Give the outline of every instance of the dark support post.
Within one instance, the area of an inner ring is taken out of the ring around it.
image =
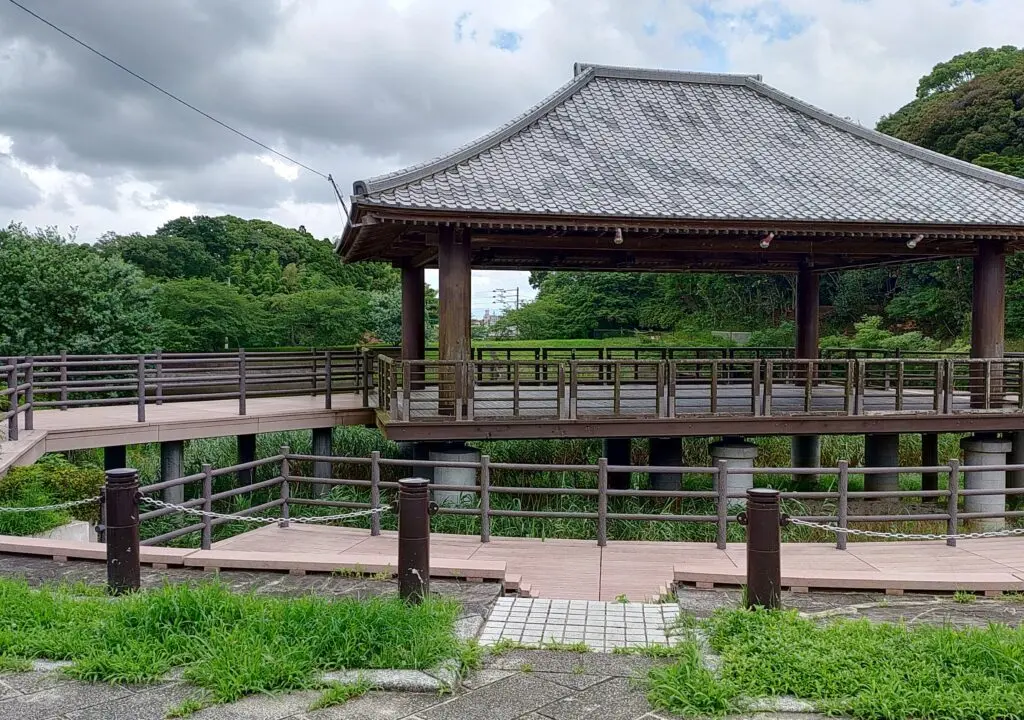
[[[449,363],[462,363],[471,360],[471,253],[470,234],[468,229],[442,225],[439,231],[439,361]],[[462,399],[466,395],[458,367],[444,369],[439,380],[439,415],[457,415],[455,405],[456,399]]]
[[[605,438],[603,455],[607,458],[609,466],[627,466],[631,464],[631,438]],[[631,486],[631,472],[608,472],[608,488],[615,490],[628,490]]]
[[[246,358],[244,348],[239,348],[237,361],[238,371],[239,415],[247,415],[246,395],[247,393],[246,382]]]
[[[921,435],[921,464],[925,467],[935,467],[939,465],[939,435],[935,433],[926,433]],[[922,491],[937,491],[939,483],[939,472],[927,472],[922,474]],[[926,498],[924,502],[938,502],[937,496],[930,498]]]
[[[329,410],[332,409],[333,393],[333,374],[332,351],[328,349],[325,351],[324,364],[324,377],[325,399],[325,409]],[[361,359],[365,362],[365,356]]]
[[[146,356],[140,353],[137,358],[137,418],[138,422],[145,422],[146,418],[146,380],[145,376],[146,368]]]
[[[34,358],[30,356],[26,358],[25,385],[27,386],[25,392],[25,404],[26,406],[24,423],[26,431],[30,431],[34,430]]]
[[[899,434],[879,434],[875,433],[865,435],[865,463],[866,467],[884,468],[898,468],[900,464],[899,459]],[[865,490],[871,492],[897,491],[900,489],[899,482],[899,471],[894,471],[882,474],[872,474],[864,476]]]
[[[422,478],[409,478],[399,480],[398,562],[399,588],[400,598],[418,605],[429,592],[429,575],[430,503],[428,490],[429,480]]]
[[[817,360],[819,353],[819,304],[820,284],[819,277],[809,264],[802,264],[798,270],[795,306],[796,330],[796,359]],[[792,463],[795,468],[816,467],[820,465],[820,438],[816,436],[795,436],[792,440]],[[810,490],[818,485],[818,477],[813,475],[802,475],[796,478],[798,490]],[[808,374],[814,373],[813,369],[809,365],[805,372],[798,372],[795,376],[805,382],[809,381]]]
[[[256,457],[256,434],[248,434],[237,436],[238,461],[239,465],[255,461]],[[252,484],[254,475],[253,469],[238,470],[237,477],[238,488]]]
[[[401,270],[402,284],[402,296],[401,357],[402,361],[422,361],[425,357],[425,281],[423,268],[404,265]],[[413,390],[423,389],[423,372],[417,372],[408,381]]]
[[[1011,452],[1007,459],[1007,463],[1011,465],[1024,465],[1024,432],[1017,431],[1008,433],[1004,436],[1012,442]],[[1007,488],[1019,489],[1024,487],[1024,470],[1012,470],[1007,472]],[[1007,504],[1010,510],[1019,510],[1024,504],[1024,495],[1008,495]]]
[[[104,469],[108,471],[110,470],[124,468],[127,464],[127,448],[123,445],[118,446],[109,446],[104,448]]]
[[[312,430],[312,454],[316,456],[329,457],[332,453],[332,444],[333,428],[316,428]],[[313,461],[313,478],[330,479],[333,473],[333,464],[329,461]],[[312,492],[315,497],[320,497],[330,492],[332,486],[326,483],[320,484],[313,484]]]
[[[978,242],[973,271],[972,328],[971,357],[990,359],[1004,357],[1005,294],[1005,257],[1002,243],[994,240],[983,240]],[[971,407],[986,407],[985,389],[984,366],[980,363],[971,371]],[[991,394],[998,395],[1002,394],[1002,367],[992,367]]]
[[[781,533],[780,494],[776,489],[752,488],[747,491],[747,580],[745,604],[747,608],[760,607],[777,610],[781,604]]]
[[[106,470],[105,502],[106,514],[105,530],[107,563],[107,580],[109,593],[117,595],[140,589],[139,522],[138,500],[139,475],[136,469],[120,468]]]

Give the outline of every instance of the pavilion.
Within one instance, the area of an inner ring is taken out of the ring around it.
[[[962,257],[973,259],[972,358],[999,359],[1004,353],[1005,255],[1024,248],[1024,181],[914,146],[820,110],[763,83],[760,76],[713,74],[575,64],[572,80],[534,108],[482,138],[435,160],[354,184],[351,219],[337,248],[344,262],[389,261],[403,270],[403,360],[424,359],[423,268],[439,268],[440,362],[470,361],[471,268],[796,274],[797,358],[818,358],[819,277],[825,272]],[[815,462],[816,437],[794,438],[794,462]],[[997,429],[1024,430],[1024,416]]]

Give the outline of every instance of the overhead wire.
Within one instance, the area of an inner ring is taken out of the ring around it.
[[[43,17],[17,0],[8,0],[9,3],[70,40],[145,84],[151,88],[238,136],[276,156],[324,179],[330,184],[339,204],[344,212],[342,220],[352,221],[351,215],[332,176],[315,169],[287,154],[280,151],[223,121],[148,79],[52,22]]]

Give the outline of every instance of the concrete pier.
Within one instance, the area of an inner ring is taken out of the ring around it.
[[[961,440],[961,447],[964,451],[964,466],[1006,465],[1007,455],[1012,451],[1012,443],[995,435],[976,435]],[[1006,470],[987,470],[979,472],[964,472],[964,488],[969,489],[981,489],[1002,490],[1006,488],[1007,476]],[[1000,513],[1005,511],[1005,495],[1000,494],[992,495],[969,495],[964,498],[964,513]],[[968,520],[967,525],[971,532],[1000,530],[1005,527],[1004,517]]]
[[[730,472],[728,479],[728,494],[742,494],[754,486],[754,477],[753,470],[758,453],[758,448],[755,444],[745,441],[741,438],[727,437],[718,442],[711,444],[709,450],[713,465],[717,466],[718,462],[725,461],[730,469],[749,470],[749,472],[736,473]],[[730,499],[729,506],[744,506],[746,501],[742,499]],[[718,481],[716,475],[715,482],[716,490]]]
[[[161,467],[160,478],[161,482],[182,477],[184,476],[184,441],[168,441],[160,443]],[[166,488],[163,492],[163,501],[180,505],[184,500],[185,487],[182,485]]]
[[[899,467],[899,435],[893,434],[867,434],[865,438],[865,467]],[[864,475],[865,490],[871,492],[899,491],[899,472]]]
[[[680,438],[651,438],[650,439],[650,466],[682,467],[682,444]],[[681,489],[681,474],[671,472],[651,472],[649,476],[649,485],[651,490],[670,491]]]
[[[631,438],[606,438],[603,442],[603,453],[609,465],[631,465]],[[623,472],[608,472],[608,489],[625,490],[631,488],[631,474]]]

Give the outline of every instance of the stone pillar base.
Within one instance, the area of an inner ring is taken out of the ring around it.
[[[314,428],[312,432],[312,454],[319,456],[331,456],[333,452],[332,442],[333,428]],[[314,461],[313,466],[313,477],[317,478],[330,479],[333,474],[333,464],[325,461]],[[318,498],[329,494],[333,486],[325,483],[321,484],[312,485],[313,496]]]
[[[460,468],[434,467],[433,483],[439,485],[476,487],[478,483],[478,471],[473,468]],[[454,444],[448,446],[431,449],[429,453],[429,460],[443,462],[469,462],[478,463],[481,459],[481,453],[477,450],[461,444]],[[463,492],[448,490],[434,490],[433,495],[434,501],[442,506],[457,507],[463,504],[476,505],[478,500],[478,494],[474,492]]]
[[[658,466],[678,467],[682,466],[682,447],[680,438],[650,438],[650,456],[649,465]],[[659,491],[677,491],[681,489],[681,474],[669,472],[650,472],[649,477],[649,489]]]
[[[1006,465],[1007,454],[1012,451],[1012,443],[993,435],[976,435],[969,438],[964,438],[960,444],[965,453],[964,466]],[[1004,470],[985,471],[964,473],[964,488],[969,489],[983,489],[1002,490],[1006,488],[1007,474]],[[1005,495],[972,495],[964,497],[964,513],[978,512],[996,513],[1005,511]],[[1000,530],[1005,527],[1005,518],[986,518],[967,521],[966,526],[971,532]]]
[[[865,466],[870,467],[899,467],[899,435],[891,434],[867,434],[865,438]],[[881,492],[896,491],[900,489],[898,472],[881,474],[865,475],[865,490],[869,492]]]
[[[182,477],[184,476],[184,441],[167,441],[160,443],[161,465],[161,471],[160,478],[161,482]],[[165,502],[180,504],[184,501],[184,486],[180,485],[164,489],[162,496]]]
[[[708,446],[713,465],[717,467],[718,461],[725,461],[730,470],[735,469],[750,469],[750,473],[730,473],[728,477],[728,494],[743,494],[754,485],[753,470],[758,453],[758,446],[738,438],[726,438]],[[745,506],[745,499],[730,499],[729,507]],[[716,474],[715,479],[715,489],[717,490],[718,478]]]
[[[1012,449],[1007,460],[1007,464],[1018,465],[1024,465],[1024,432],[1006,433],[1006,438],[1012,442]],[[1008,471],[1006,481],[1008,488],[1024,488],[1024,470]],[[1017,495],[1007,497],[1007,505],[1012,509],[1017,510],[1024,506],[1024,495]]]

